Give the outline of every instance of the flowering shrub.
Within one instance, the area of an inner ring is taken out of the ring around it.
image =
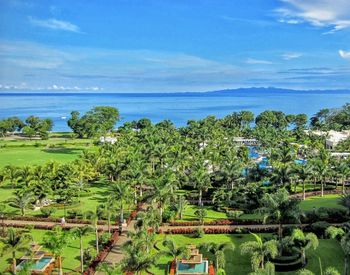
[[[262,221],[250,220],[235,220],[223,219],[219,219],[217,220],[216,220],[208,222],[204,222],[204,225],[247,225],[262,224]],[[198,221],[187,221],[181,222],[170,222],[169,225],[172,226],[198,226],[202,224]]]

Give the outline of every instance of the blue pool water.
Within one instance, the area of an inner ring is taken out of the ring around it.
[[[39,260],[32,264],[33,265],[29,268],[32,270],[42,270],[50,263],[53,258],[51,257],[43,257],[43,258]],[[17,267],[17,269],[22,269],[20,268],[24,265],[26,261],[22,261]]]
[[[299,159],[295,160],[295,163],[298,164],[306,164],[307,162],[307,160],[302,159]]]
[[[177,263],[177,273],[207,273],[208,271],[208,261],[203,261],[202,263],[193,265],[191,264],[184,264],[180,262]]]

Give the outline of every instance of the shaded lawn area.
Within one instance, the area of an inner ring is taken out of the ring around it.
[[[69,272],[72,274],[79,274],[74,271],[79,270],[80,264],[80,252],[79,239],[72,239],[69,243],[69,245],[65,248],[64,252],[63,261],[63,266],[64,272]],[[95,253],[94,242],[95,238],[94,234],[90,234],[83,238],[83,245],[84,249],[90,248],[93,253]],[[0,275],[6,269],[8,268],[11,260],[11,254],[4,254],[0,259]],[[30,231],[32,236],[35,242],[41,243],[44,237],[46,230],[38,230],[34,229]],[[24,254],[20,252],[17,252],[15,257],[20,258]],[[2,249],[3,245],[4,244],[0,243],[0,252]],[[48,252],[44,247],[43,250]]]
[[[88,194],[80,197],[80,202],[75,203],[71,206],[67,206],[66,209],[67,211],[72,210],[79,210],[84,213],[90,211],[95,211],[97,206],[106,202],[106,198],[110,193],[110,189],[108,184],[100,183],[94,183],[89,185],[88,190],[89,190]],[[0,187],[0,192],[1,194],[0,199],[0,203],[2,202],[6,204],[6,212],[13,215],[20,215],[20,209],[10,206],[6,201],[12,197],[15,190],[11,188],[8,183],[7,185]],[[51,217],[64,217],[64,207],[59,207],[61,208],[56,208],[56,212]],[[42,211],[27,210],[26,213],[27,216],[40,216]],[[129,206],[131,209],[133,206],[124,205],[127,214]],[[117,210],[120,205],[116,205]],[[79,198],[76,199],[79,200]]]
[[[344,207],[338,204],[338,200],[341,196],[336,194],[331,194],[329,195],[324,195],[324,197],[319,196],[315,196],[307,198],[306,199],[305,201],[301,201],[300,205],[301,209],[305,211],[309,211],[313,209],[314,207],[317,208],[323,207],[336,208],[344,208]]]
[[[165,237],[174,240],[178,246],[182,246],[190,244],[194,244],[198,246],[203,243],[211,242],[220,243],[231,242],[236,246],[234,251],[229,250],[225,251],[225,255],[226,265],[225,270],[228,275],[242,275],[249,274],[251,271],[250,257],[246,256],[242,256],[239,247],[243,242],[254,240],[253,236],[249,234],[244,234],[238,235],[234,234],[230,235],[224,234],[219,234],[215,235],[206,235],[202,238],[193,238],[188,235],[158,235],[157,237],[159,241],[158,246],[161,250],[164,249],[161,244]],[[324,269],[329,266],[335,266],[342,274],[343,270],[343,265],[344,255],[337,241],[333,240],[320,240],[320,244],[316,251],[309,250],[307,253],[308,261],[306,268],[311,270],[316,274],[320,274],[319,270],[318,257],[320,257],[323,264]],[[163,275],[167,274],[168,263],[172,258],[165,256],[160,256],[156,266],[151,269],[152,272],[157,275]],[[204,253],[204,257],[206,257],[213,262],[213,256],[207,253]],[[288,272],[286,273],[276,273],[281,275],[285,274],[292,275],[296,275],[298,272]],[[261,234],[261,236],[269,237],[271,234]]]

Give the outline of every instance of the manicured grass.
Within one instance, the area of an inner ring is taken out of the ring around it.
[[[184,246],[190,244],[194,244],[198,246],[203,243],[210,242],[221,243],[230,242],[234,243],[235,247],[236,247],[234,251],[228,250],[225,253],[226,265],[225,270],[228,275],[234,275],[238,274],[243,275],[251,273],[250,257],[246,256],[242,256],[240,250],[239,246],[243,243],[247,241],[253,240],[253,236],[249,234],[234,235],[218,234],[216,235],[206,235],[202,238],[193,238],[187,235],[159,235],[158,238],[159,241],[158,246],[160,249],[164,249],[161,244],[164,238],[166,237],[175,241],[178,246]],[[312,270],[315,274],[319,274],[318,256],[320,257],[324,267],[333,266],[337,268],[342,274],[344,255],[337,241],[333,240],[320,240],[320,244],[316,251],[309,250],[307,253],[308,261],[306,268]],[[171,258],[164,256],[160,256],[156,266],[151,269],[152,272],[157,275],[165,275],[168,267],[168,264]],[[209,258],[212,262],[213,256],[205,252],[203,256]],[[280,274],[296,275],[298,272],[289,272],[287,273],[277,273]],[[268,234],[260,234],[266,237],[271,236]]]
[[[87,149],[91,150],[95,149],[92,139],[73,139],[70,137],[71,133],[52,133],[50,139],[46,140],[36,140],[18,139],[0,138],[0,168],[10,164],[11,165],[20,166],[34,164],[43,164],[49,161],[68,162],[77,158],[82,152],[82,151]]]
[[[321,207],[338,208],[342,208],[344,207],[338,204],[338,200],[340,196],[335,194],[331,194],[329,195],[324,195],[324,197],[318,196],[316,196],[310,197],[300,203],[301,209],[305,211],[309,211],[313,209],[314,207],[317,208]]]
[[[210,206],[204,206],[204,208],[207,212],[207,216],[205,219],[205,221],[210,221],[218,219],[227,219],[227,217],[226,213],[222,212],[219,212],[215,210]],[[189,205],[185,210],[183,216],[183,221],[193,221],[198,220],[197,216],[194,214],[196,210],[200,209],[201,207],[193,205]]]
[[[79,274],[75,272],[79,269],[80,263],[80,258],[79,239],[72,239],[67,247],[64,251],[63,262],[63,266],[64,272],[69,272],[72,274]],[[11,258],[11,254],[4,254],[0,259],[0,274],[9,267],[10,262]],[[91,248],[91,251],[95,251],[94,248],[94,241],[95,239],[94,234],[90,234],[83,239],[84,250],[86,248]],[[45,234],[46,230],[37,230],[33,229],[35,230],[31,230],[31,234],[35,242],[41,243]],[[19,258],[24,254],[19,252],[15,255]],[[2,249],[2,245],[0,242],[0,250]],[[44,251],[48,251],[44,248],[43,249]]]
[[[7,165],[24,166],[24,165],[43,164],[49,161],[66,162],[72,161],[78,157],[82,152],[86,148],[82,147],[62,148],[53,148],[31,147],[6,147],[4,148],[0,148],[0,168]]]
[[[80,197],[80,202],[74,203],[74,206],[67,206],[65,210],[78,210],[84,213],[91,211],[95,211],[97,206],[104,203],[106,201],[106,197],[110,194],[110,189],[108,184],[99,183],[95,183],[89,185],[87,195]],[[20,209],[12,207],[6,202],[9,198],[13,197],[14,190],[8,184],[1,187],[0,190],[1,195],[0,198],[0,203],[2,202],[6,204],[6,213],[14,215],[20,215]],[[56,212],[51,217],[64,217],[64,207],[59,207],[61,208],[57,208]],[[27,216],[40,216],[42,211],[27,210],[26,213]],[[124,205],[125,212],[128,212],[128,205]],[[116,209],[118,209],[119,205],[116,205]]]

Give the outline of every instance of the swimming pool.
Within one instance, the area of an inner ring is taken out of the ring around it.
[[[37,271],[41,271],[45,269],[53,260],[53,257],[44,257],[36,261],[31,265],[30,270]],[[17,269],[20,270],[24,264],[25,264],[27,260],[23,260],[20,264],[17,265]]]
[[[180,262],[177,263],[176,275],[177,274],[179,275],[184,274],[192,274],[190,273],[197,274],[207,274],[208,272],[208,261],[203,261],[202,263],[198,264],[184,264]]]

